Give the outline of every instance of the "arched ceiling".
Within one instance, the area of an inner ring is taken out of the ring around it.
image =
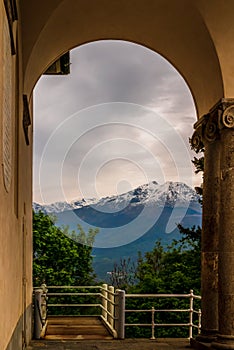
[[[233,0],[194,0],[193,2],[195,3],[203,18],[209,31],[211,37],[213,41],[220,65],[221,69],[224,89],[224,98],[234,98],[234,25],[233,18],[234,4]]]
[[[199,116],[205,114],[222,97],[234,97],[234,82],[229,75],[234,63],[232,59],[234,50],[234,41],[231,41],[232,33],[234,34],[234,25],[230,28],[225,22],[225,15],[231,21],[231,10],[234,6],[232,0],[189,0],[156,0],[148,0],[144,1],[138,0],[103,0],[95,1],[73,0],[42,0],[38,2],[30,2],[26,0],[21,0],[22,26],[23,63],[24,75],[24,92],[30,94],[37,80],[50,64],[62,54],[70,49],[87,42],[106,39],[117,39],[135,42],[152,49],[162,55],[172,63],[182,75],[191,89]],[[226,55],[225,52],[228,46],[230,50]],[[228,2],[231,7],[227,7]],[[227,43],[225,40],[227,33]]]

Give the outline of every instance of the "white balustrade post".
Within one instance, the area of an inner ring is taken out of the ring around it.
[[[190,290],[190,294],[189,301],[190,299],[189,315],[189,338],[190,340],[193,336],[193,301],[194,297],[193,290]]]
[[[41,309],[42,325],[44,326],[46,322],[47,316],[47,294],[48,290],[46,284],[42,284],[41,287],[42,291],[41,300]]]
[[[123,290],[116,290],[117,296],[117,316],[116,314],[117,320],[117,325],[116,329],[117,333],[119,339],[124,339],[125,337],[125,291]]]
[[[109,311],[111,315],[112,316],[108,315],[108,321],[113,328],[114,324],[114,288],[113,286],[109,286],[108,289],[109,293],[108,298],[110,301],[108,301],[109,306],[108,307],[108,311]]]
[[[107,302],[108,290],[108,286],[107,284],[103,284],[102,287],[103,288],[102,293],[103,297],[102,300],[102,304],[103,308],[102,311],[102,315],[105,320],[107,320],[107,311],[106,313],[108,303]]]
[[[42,289],[36,289],[34,293],[34,338],[36,339],[40,339],[42,328],[41,308],[41,303],[42,293],[43,293]]]
[[[201,332],[201,309],[199,309],[198,314],[198,334],[202,333]]]
[[[155,340],[155,309],[156,308],[152,307],[152,331],[151,340]]]

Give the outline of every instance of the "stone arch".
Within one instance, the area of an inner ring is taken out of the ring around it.
[[[164,56],[182,75],[190,88],[196,105],[198,117],[202,115],[224,96],[221,69],[214,44],[203,18],[195,5],[187,6],[186,0],[175,1],[165,0],[148,0],[147,3],[132,1],[124,1],[112,2],[104,0],[95,3],[76,0],[63,0],[50,3],[43,8],[42,4],[25,4],[25,21],[23,17],[23,32],[24,40],[23,47],[24,93],[30,95],[36,82],[49,65],[63,53],[75,47],[91,41],[107,39],[113,39],[131,41],[147,47]],[[27,15],[32,12],[31,18]],[[34,21],[34,16],[38,19]],[[41,12],[41,16],[37,15]]]

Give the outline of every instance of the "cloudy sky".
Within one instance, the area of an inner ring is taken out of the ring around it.
[[[169,180],[185,182],[192,186],[200,183],[200,177],[194,175],[191,161],[193,154],[190,150],[188,138],[192,135],[196,114],[191,94],[182,77],[164,58],[150,50],[136,44],[119,41],[99,41],[78,47],[71,52],[71,74],[67,76],[43,76],[36,85],[34,97],[34,201],[41,203],[51,203],[57,201],[68,201],[80,198],[101,197],[124,192],[153,180],[162,183]]]

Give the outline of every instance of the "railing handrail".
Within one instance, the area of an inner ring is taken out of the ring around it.
[[[146,297],[148,298],[152,297],[153,298],[190,298],[191,296],[191,294],[125,294],[126,298]],[[195,295],[193,293],[193,298],[196,299],[201,299],[201,296]]]
[[[67,285],[63,286],[51,286],[46,285],[47,289],[96,289],[94,288],[98,289],[103,288],[99,285],[93,286],[72,286],[74,285],[65,286]],[[34,287],[34,289],[42,288],[40,286],[38,287]]]
[[[100,308],[101,311],[100,316],[112,333],[115,338],[125,339],[125,327],[134,326],[141,326],[139,327],[151,326],[152,330],[152,335],[151,339],[155,339],[154,332],[156,327],[183,326],[189,327],[189,338],[191,338],[193,333],[193,328],[197,328],[200,333],[201,323],[201,310],[194,310],[193,303],[195,299],[201,300],[201,296],[193,294],[193,290],[186,294],[168,294],[164,293],[156,294],[151,293],[139,294],[125,294],[125,291],[117,289],[106,284],[93,286],[46,286],[45,284],[40,287],[34,288],[34,291],[41,290],[41,305],[46,316],[46,307],[91,307]],[[189,307],[185,309],[155,309],[154,306],[150,309],[125,309],[125,300],[129,298],[145,298],[149,299],[168,298],[178,298],[189,299]],[[187,312],[189,315],[189,323],[155,323],[155,313],[161,312],[177,312]],[[95,303],[58,303],[46,303],[47,297],[58,297],[60,296],[78,296],[87,297],[94,296],[100,298],[100,304],[96,297]],[[125,313],[139,313],[143,312],[152,314],[151,319],[152,319],[151,323],[125,323]],[[41,310],[38,314],[38,319],[41,324],[46,321],[46,318],[42,319]],[[193,323],[193,314],[198,315],[198,325]],[[54,289],[58,291],[50,292],[47,291]],[[71,290],[64,292],[59,290]],[[76,290],[81,290],[80,292]]]
[[[191,310],[189,309],[154,309],[155,312],[188,312]],[[138,309],[131,309],[133,310],[128,309],[124,311],[129,312],[152,312],[152,309],[146,309],[142,310]]]
[[[125,313],[139,313],[144,312],[144,313],[148,312],[152,314],[152,319],[151,323],[125,323],[125,326],[152,326],[152,334],[151,339],[155,339],[154,332],[156,327],[166,327],[175,326],[180,327],[184,326],[189,327],[189,339],[193,338],[193,328],[197,328],[199,333],[201,326],[201,310],[194,310],[193,303],[194,299],[201,300],[201,296],[195,295],[193,294],[193,290],[190,290],[190,293],[186,294],[126,294],[125,297],[128,298],[178,298],[189,299],[189,308],[185,309],[155,309],[154,306],[150,309],[146,309],[142,310],[138,309],[125,309]],[[155,319],[154,317],[155,313],[159,313],[160,312],[187,312],[189,315],[189,323],[155,323]],[[193,315],[195,312],[198,316],[198,325],[193,324]]]
[[[58,307],[91,307],[100,308],[102,314],[100,316],[105,324],[110,330],[114,337],[116,338],[118,337],[118,333],[115,328],[117,320],[116,313],[116,308],[118,308],[118,305],[116,301],[119,294],[115,292],[114,287],[106,285],[97,285],[95,286],[46,286],[47,289],[45,295],[44,293],[45,298],[51,297],[72,296],[90,297],[94,296],[100,298],[100,303],[94,302],[96,303],[47,303],[47,307],[51,308]],[[88,292],[88,290],[94,290],[94,292]],[[47,290],[52,290],[56,290],[51,292]],[[35,292],[38,288],[34,288]],[[80,292],[76,290],[81,290]],[[93,316],[99,316],[95,315]]]
[[[83,292],[67,293],[68,292],[62,293],[64,292],[58,293],[51,292],[47,293],[47,296],[62,296],[60,295],[69,296],[101,296],[101,294],[99,293],[87,293]]]

